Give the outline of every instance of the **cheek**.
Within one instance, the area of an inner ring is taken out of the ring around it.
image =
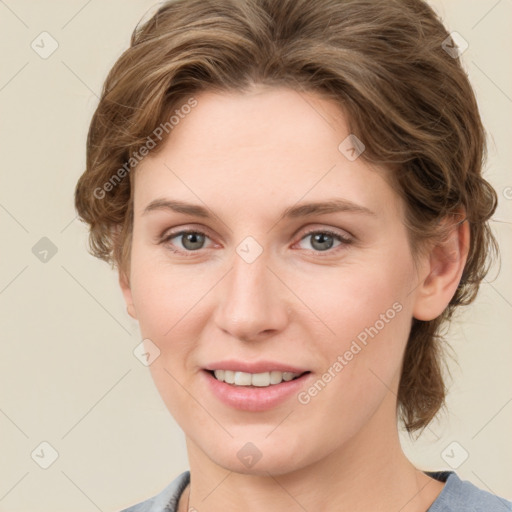
[[[188,432],[190,423],[204,424],[204,419],[195,401],[191,399],[189,381],[193,369],[187,366],[196,347],[194,340],[199,339],[201,327],[197,320],[201,310],[201,299],[209,289],[202,279],[191,279],[190,273],[183,272],[177,267],[170,268],[166,263],[144,260],[142,252],[134,251],[132,256],[133,270],[131,278],[133,302],[137,313],[141,335],[145,339],[149,339],[160,349],[160,354],[149,367],[154,383],[164,402],[176,421]]]
[[[327,274],[322,270],[297,282],[296,292],[317,316],[320,321],[313,324],[317,326],[316,343],[324,339],[324,349],[329,353],[329,346],[337,351],[347,349],[353,339],[359,339],[362,343],[373,338],[396,340],[406,338],[409,323],[411,295],[409,294],[413,275],[411,262],[403,257],[399,265],[391,253],[387,259],[383,257],[380,261],[369,264],[355,264]]]
[[[318,389],[330,388],[317,403],[330,403],[341,410],[357,410],[363,415],[370,412],[391,388],[395,387],[410,329],[412,314],[412,304],[411,283],[414,275],[412,261],[405,252],[401,253],[393,252],[370,265],[353,266],[350,271],[340,272],[335,279],[321,280],[322,287],[313,288],[304,284],[303,293],[310,293],[309,300],[321,317],[323,323],[309,334],[310,339],[314,339],[323,360],[325,371],[321,378]],[[326,335],[325,323],[331,331]],[[317,391],[311,390],[313,396]]]
[[[189,270],[193,267],[189,265],[178,266],[170,264],[165,257],[165,253],[149,249],[135,237],[131,258],[132,271],[131,276],[131,287],[133,303],[137,314],[142,335],[151,338],[162,339],[167,337],[174,338],[175,331],[186,325],[190,314],[194,314],[193,306],[204,296],[208,289],[204,279],[191,278],[194,274]]]
[[[407,340],[410,323],[407,310],[390,290],[375,290],[374,294],[360,293],[357,288],[346,288],[352,292],[350,300],[339,298],[340,307],[330,306],[332,315],[328,321],[336,336],[318,336],[316,345],[324,363],[323,367],[316,380],[298,396],[299,407],[296,413],[296,419],[311,425],[310,430],[324,432],[326,438],[336,438],[341,443],[355,435],[366,425],[385,402],[385,409],[392,414],[403,354]]]

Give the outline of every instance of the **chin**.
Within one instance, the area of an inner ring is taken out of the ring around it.
[[[265,439],[265,435],[251,437],[255,440],[250,442],[251,436],[243,436],[243,438],[235,438],[225,442],[220,442],[215,446],[211,446],[211,438],[204,452],[212,462],[228,471],[242,474],[258,476],[279,475],[287,474],[306,466],[314,460],[306,461],[305,445],[298,449],[295,443],[288,442],[277,438],[271,442]],[[288,439],[298,439],[294,436],[288,435]]]
[[[246,466],[235,456],[228,459],[224,456],[221,460],[214,460],[215,463],[220,466],[229,471],[234,472],[239,474],[268,477],[269,475],[276,476],[288,474],[301,468],[302,467],[292,463],[289,457],[285,456],[277,456],[274,454],[266,457],[264,456],[252,466]]]

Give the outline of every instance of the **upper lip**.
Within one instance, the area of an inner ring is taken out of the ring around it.
[[[250,362],[234,360],[225,360],[211,363],[204,368],[209,371],[218,370],[240,371],[253,374],[273,371],[288,372],[299,374],[309,371],[309,370],[274,361],[264,361]]]

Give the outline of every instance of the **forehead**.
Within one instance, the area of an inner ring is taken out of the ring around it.
[[[272,158],[274,151],[278,150],[281,158],[286,154],[293,156],[299,147],[304,150],[320,148],[325,151],[336,152],[340,136],[349,131],[343,113],[338,105],[311,92],[300,92],[281,87],[272,87],[259,85],[247,92],[219,92],[205,91],[196,96],[197,104],[173,129],[167,145],[183,152],[194,150],[196,159],[206,157],[210,160],[214,156],[225,159],[233,155],[238,157],[251,150],[251,158],[255,156],[253,149],[262,149],[261,158]]]
[[[141,213],[145,205],[156,198],[168,195],[197,203],[199,198],[221,205],[244,209],[252,205],[291,204],[300,200],[317,201],[337,196],[365,205],[372,205],[374,210],[394,204],[398,207],[398,197],[383,178],[384,169],[371,166],[361,158],[349,160],[340,145],[350,134],[348,121],[337,104],[314,93],[261,86],[249,92],[229,92],[221,93],[206,91],[194,96],[198,104],[176,124],[159,152],[144,159],[136,169],[135,190],[135,208]]]

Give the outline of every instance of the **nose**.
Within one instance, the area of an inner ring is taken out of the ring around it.
[[[217,288],[217,307],[214,316],[214,320],[218,328],[238,339],[246,341],[255,341],[264,339],[283,330],[289,321],[290,303],[292,295],[286,288],[278,277],[275,268],[270,268],[268,259],[264,251],[256,260],[249,263],[237,254],[234,255],[232,269],[223,280],[221,286]]]

